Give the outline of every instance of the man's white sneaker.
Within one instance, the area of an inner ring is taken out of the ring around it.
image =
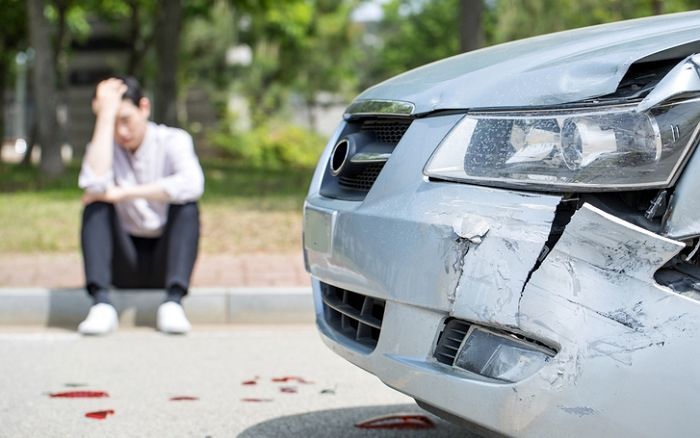
[[[157,311],[157,329],[162,332],[173,334],[185,334],[191,330],[191,325],[188,320],[181,305],[172,301],[168,301],[160,305]]]
[[[79,334],[88,335],[103,335],[108,333],[117,329],[118,325],[118,315],[116,310],[111,304],[99,303],[91,307],[86,318],[78,327]]]

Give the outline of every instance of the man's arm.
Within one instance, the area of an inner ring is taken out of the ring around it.
[[[171,198],[161,184],[154,183],[123,187],[117,186],[111,186],[103,193],[94,193],[86,192],[82,198],[83,203],[87,205],[93,202],[101,202],[116,203],[136,199],[145,199],[154,201],[169,202]]]
[[[96,115],[96,122],[90,146],[86,152],[85,158],[85,162],[95,176],[99,178],[112,170],[115,122],[118,110],[127,87],[120,79],[110,78],[98,84],[95,98],[92,103],[93,111]]]

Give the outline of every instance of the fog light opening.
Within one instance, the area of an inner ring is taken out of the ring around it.
[[[556,352],[540,344],[521,339],[515,335],[499,333],[477,327],[472,327],[463,342],[454,362],[455,367],[492,379],[509,383],[520,381],[534,374],[553,358]]]

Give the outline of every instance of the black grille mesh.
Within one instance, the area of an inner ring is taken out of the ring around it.
[[[384,311],[385,301],[353,292],[321,282],[321,289],[324,306],[324,316],[327,324],[349,340],[362,344],[373,349],[378,342]]]
[[[337,182],[342,186],[354,190],[369,191],[373,185],[382,169],[384,167],[384,163],[370,163],[365,166],[363,170],[356,174],[352,175],[340,175]]]
[[[439,337],[435,351],[434,356],[438,362],[452,366],[461,345],[469,329],[470,325],[464,321],[456,319],[449,319],[446,323],[445,327]]]
[[[412,120],[406,120],[388,119],[386,120],[367,120],[362,123],[361,130],[366,132],[368,131],[374,134],[377,140],[382,143],[390,143],[396,145],[401,139],[410,125]]]

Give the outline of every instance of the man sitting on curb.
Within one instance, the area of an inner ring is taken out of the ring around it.
[[[149,122],[150,102],[142,93],[139,84],[133,77],[109,78],[99,83],[92,104],[96,119],[93,137],[86,150],[79,179],[79,186],[84,189],[81,239],[87,291],[94,301],[87,317],[79,326],[79,332],[88,335],[101,335],[117,329],[119,316],[110,301],[109,290],[111,285],[122,288],[164,288],[167,295],[157,312],[157,327],[161,332],[182,334],[188,332],[191,326],[181,305],[181,299],[186,295],[198,248],[199,232],[199,213],[197,203],[203,192],[204,176],[195,153],[191,136],[185,131]]]

